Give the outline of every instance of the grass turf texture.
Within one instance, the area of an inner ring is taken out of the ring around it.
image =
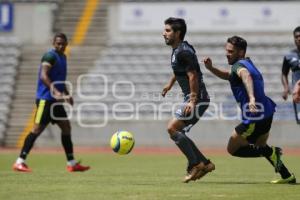
[[[203,199],[216,200],[220,199],[225,200],[245,199],[284,200],[300,199],[300,185],[273,185],[268,182],[278,177],[270,165],[264,158],[254,159],[242,159],[231,157],[227,155],[221,156],[209,156],[216,165],[216,170],[203,178],[202,180],[185,184],[181,182],[185,172],[186,162],[184,157],[180,155],[150,155],[132,154],[125,156],[121,156],[114,154],[78,154],[76,158],[82,158],[83,164],[87,164],[91,166],[91,170],[83,173],[70,173],[65,170],[65,159],[63,153],[59,154],[49,154],[33,152],[28,159],[28,164],[32,169],[33,173],[17,173],[12,171],[11,167],[16,158],[17,153],[0,153],[0,200],[7,200],[17,199],[28,200],[114,200],[162,200]],[[284,161],[300,180],[300,167],[299,156],[285,156]]]

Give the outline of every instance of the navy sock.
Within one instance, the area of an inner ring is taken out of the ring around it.
[[[199,163],[200,162],[197,157],[196,153],[195,153],[189,140],[187,136],[186,135],[179,132],[177,132],[171,136],[171,138],[179,148],[182,152],[187,158],[190,165],[193,166]]]
[[[282,178],[285,179],[291,176],[291,174],[282,162],[282,166],[280,168],[279,172]]]
[[[19,157],[24,159],[25,160],[26,158],[33,146],[35,141],[39,135],[40,134],[35,134],[31,132],[26,136],[26,137],[24,141],[24,143],[20,153]]]
[[[263,156],[267,157],[271,156],[273,151],[272,148],[267,145],[265,146],[256,146],[252,144],[248,144],[250,145],[240,147],[233,155],[239,157],[259,157]]]
[[[291,176],[291,174],[283,163],[282,164],[282,165],[279,171],[279,173],[283,179],[285,179]],[[272,161],[271,161],[269,157],[265,157],[269,162],[272,166],[274,166]]]
[[[273,151],[271,147],[267,145],[265,146],[255,146],[251,144],[250,145],[244,146],[239,148],[234,154],[234,156],[243,157],[257,157],[264,156],[273,166],[273,164],[269,157],[271,156]],[[280,174],[283,179],[290,177],[291,175],[287,168],[286,168],[284,164],[283,163],[279,171]]]
[[[71,135],[69,134],[61,134],[61,138],[62,144],[63,145],[67,160],[70,161],[70,160],[74,160],[73,150],[73,146],[71,138]]]
[[[186,136],[189,141],[192,148],[197,157],[197,158],[199,161],[205,163],[203,164],[208,164],[209,162],[208,160],[202,153],[195,144],[190,138]]]

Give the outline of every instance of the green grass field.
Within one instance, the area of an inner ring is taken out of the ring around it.
[[[84,164],[89,164],[92,168],[90,171],[82,173],[70,173],[65,170],[65,159],[63,153],[59,154],[49,154],[33,152],[28,159],[29,166],[33,169],[33,173],[16,173],[11,170],[11,166],[15,159],[18,153],[0,153],[0,200],[7,200],[15,199],[26,200],[121,200],[162,200],[203,199],[216,200],[220,199],[225,200],[229,199],[258,200],[295,200],[300,199],[300,185],[273,185],[267,182],[277,177],[269,163],[262,158],[254,159],[244,159],[234,158],[227,155],[209,156],[216,165],[216,170],[209,174],[199,181],[186,184],[181,182],[184,175],[186,162],[184,157],[178,154],[175,155],[165,154],[160,155],[138,154],[133,153],[126,156],[119,156],[115,154],[100,154],[90,154],[86,153],[77,155],[78,158],[82,158]],[[300,177],[300,156],[285,156],[284,161],[294,173]]]

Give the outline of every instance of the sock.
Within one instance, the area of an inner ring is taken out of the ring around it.
[[[291,176],[291,174],[282,162],[282,165],[279,171],[279,173],[283,179],[285,179]],[[274,166],[272,162],[269,157],[265,157],[269,162],[272,166]]]
[[[179,148],[182,152],[187,158],[190,165],[193,166],[199,163],[199,159],[198,161],[197,156],[193,150],[193,149],[191,145],[187,136],[179,132],[177,132],[171,136],[171,138]]]
[[[70,166],[74,166],[78,163],[74,160],[69,160],[68,162],[67,160],[67,165]]]
[[[71,135],[69,134],[61,134],[61,138],[62,144],[63,145],[67,160],[69,161],[74,160],[73,149],[73,145],[71,139]]]
[[[197,157],[197,158],[199,161],[205,163],[203,164],[208,164],[209,162],[208,160],[201,152],[197,147],[195,144],[190,138],[186,136],[189,141],[190,144],[193,150]]]
[[[18,159],[17,157],[16,164],[20,164],[25,163],[25,159],[19,157]]]
[[[40,134],[35,134],[31,132],[26,136],[26,137],[24,141],[24,143],[20,153],[20,156],[19,157],[25,160],[26,158],[33,146],[35,141],[39,135]]]
[[[271,147],[267,145],[265,146],[256,146],[252,144],[248,144],[250,145],[240,147],[233,155],[239,157],[258,157],[263,156],[267,157],[271,156],[273,151]]]
[[[270,146],[266,145],[264,146],[256,146],[255,149],[256,147],[258,151],[260,151],[262,156],[268,157],[272,155],[273,151],[273,150]]]
[[[282,165],[279,171],[280,174],[283,179],[285,179],[291,176],[291,174],[282,162]]]

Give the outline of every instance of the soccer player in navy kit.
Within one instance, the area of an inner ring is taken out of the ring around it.
[[[284,89],[282,96],[284,100],[287,100],[288,96],[290,93],[288,77],[290,70],[292,71],[292,84],[294,88],[295,86],[297,81],[300,80],[300,26],[299,26],[295,28],[293,32],[294,40],[296,47],[295,49],[291,50],[288,54],[284,56],[282,67],[282,74],[281,78]],[[293,103],[295,114],[296,121],[299,125],[300,123],[300,118],[299,120],[300,114],[298,116],[298,113],[300,113],[300,102],[296,103],[294,100]]]
[[[179,18],[169,18],[165,20],[165,26],[163,34],[166,44],[172,47],[171,64],[174,73],[169,82],[163,89],[162,96],[164,96],[172,87],[176,80],[181,87],[184,97],[184,101],[179,109],[175,112],[175,118],[171,119],[168,124],[168,132],[171,138],[187,158],[188,160],[187,174],[184,178],[183,182],[187,183],[192,180],[196,180],[215,169],[215,165],[202,154],[194,143],[186,134],[192,126],[196,124],[199,119],[203,114],[209,105],[209,98],[202,76],[199,64],[193,47],[188,42],[184,41],[183,42],[186,31],[186,24],[184,20]]]
[[[54,36],[53,43],[54,48],[45,53],[42,58],[39,70],[36,97],[36,105],[37,107],[34,120],[34,126],[31,132],[26,137],[18,159],[17,159],[12,168],[16,171],[25,172],[31,172],[31,170],[25,163],[26,158],[33,146],[36,139],[40,135],[50,122],[57,124],[61,130],[61,139],[65,152],[67,160],[67,170],[70,172],[81,171],[85,171],[89,169],[89,166],[83,166],[74,159],[73,150],[73,146],[71,138],[71,127],[64,108],[62,104],[55,105],[55,103],[64,101],[73,106],[73,99],[69,94],[65,85],[67,73],[67,60],[64,52],[68,43],[66,35],[62,33],[58,33]]]
[[[267,141],[269,134],[276,105],[270,98],[265,95],[264,90],[264,82],[261,74],[250,59],[245,57],[247,46],[247,41],[238,36],[229,37],[225,46],[228,64],[232,66],[230,71],[228,70],[215,68],[212,64],[212,60],[208,57],[203,59],[205,65],[207,69],[220,78],[229,81],[233,94],[236,100],[240,105],[242,116],[242,121],[235,129],[229,140],[227,148],[228,152],[233,156],[240,157],[265,157],[274,167],[276,172],[280,173],[282,179],[271,181],[271,183],[296,183],[296,179],[294,175],[290,173],[283,163],[280,158],[281,154],[281,149],[278,147],[271,147],[267,145]]]

